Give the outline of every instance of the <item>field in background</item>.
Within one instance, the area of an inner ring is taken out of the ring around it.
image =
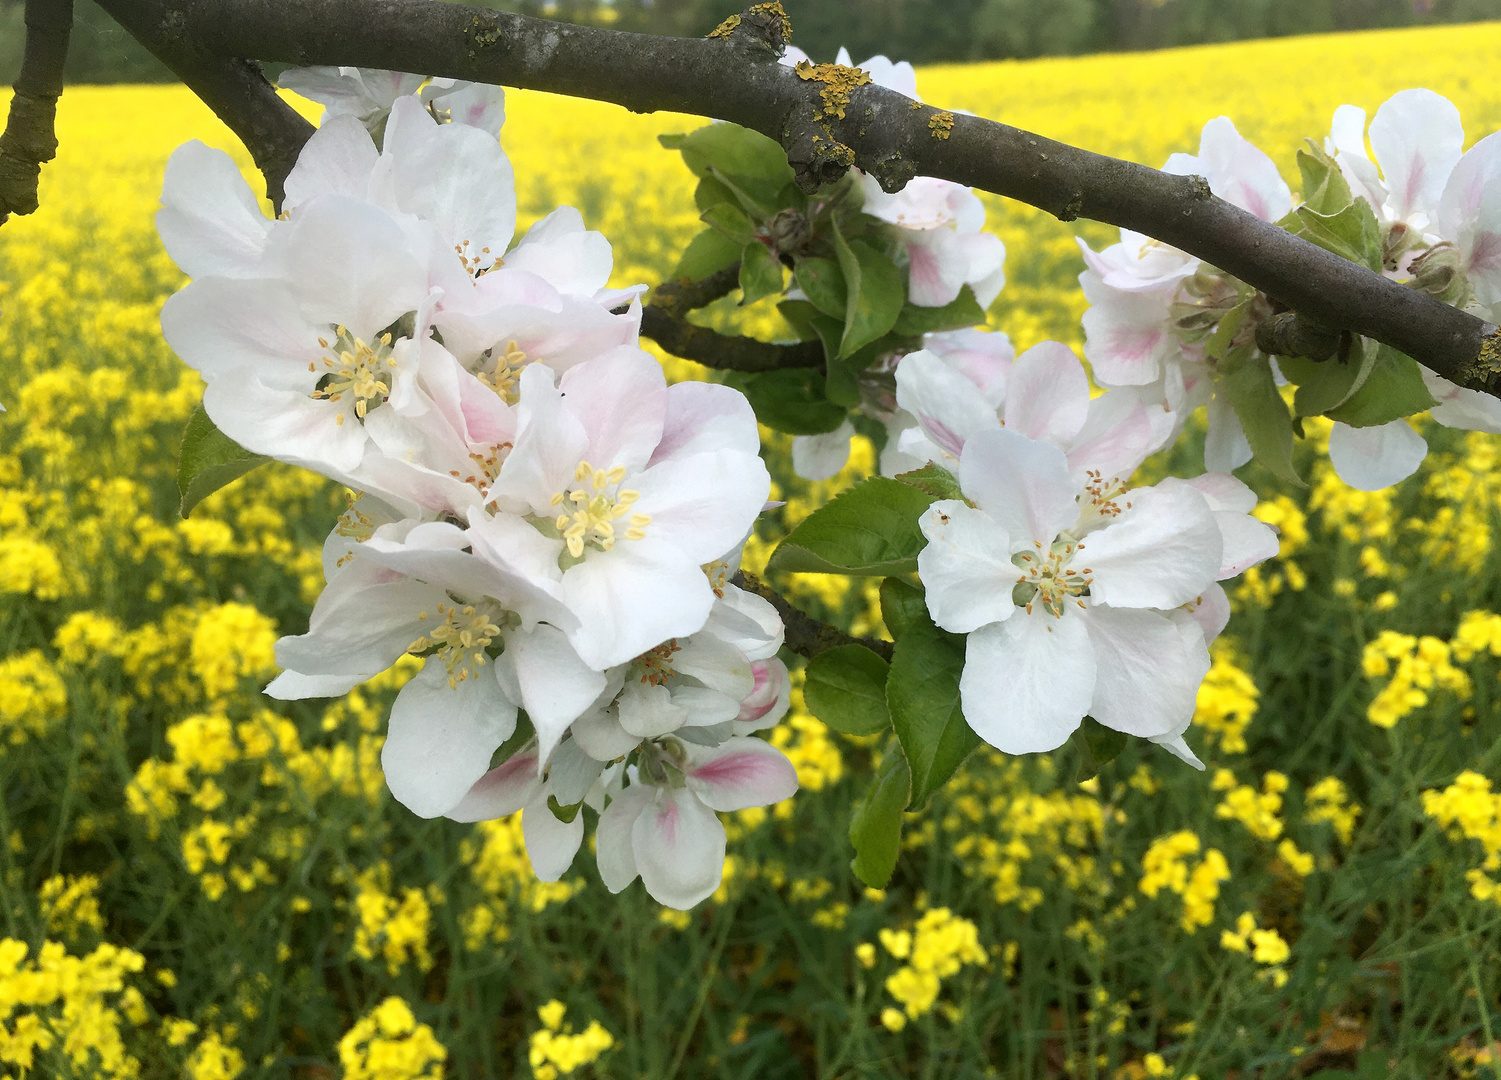
[[[799,709],[777,733],[805,788],[789,805],[731,816],[731,858],[722,892],[689,916],[602,889],[587,850],[558,886],[531,881],[514,820],[474,826],[419,821],[385,795],[377,761],[386,705],[407,668],[334,702],[289,706],[259,697],[277,634],[301,632],[321,582],[317,550],[343,499],[320,479],[272,466],[213,497],[186,523],[175,518],[175,437],[202,387],[160,341],[156,314],[180,281],[150,223],[167,154],[192,137],[248,158],[207,110],[180,88],[75,88],[62,98],[59,159],[44,172],[43,211],[0,230],[0,503],[0,1061],[50,1076],[333,1077],[650,1077],[1281,1077],[1360,1068],[1364,1077],[1498,1077],[1501,819],[1497,653],[1501,653],[1498,442],[1428,426],[1436,452],[1400,489],[1367,497],[1340,487],[1308,451],[1309,491],[1263,488],[1262,516],[1283,528],[1283,554],[1237,588],[1238,614],[1202,693],[1192,741],[1211,767],[1203,775],[1138,745],[1085,787],[1073,782],[1073,752],[1014,760],[983,754],[908,827],[909,847],[887,892],[863,891],[848,873],[843,827],[878,748],[831,733]],[[1374,108],[1394,90],[1426,84],[1455,100],[1473,140],[1501,126],[1501,25],[1284,40],[1160,53],[928,69],[918,79],[924,98],[1150,165],[1196,146],[1203,121],[1226,113],[1293,178],[1299,138],[1322,136],[1338,103]],[[697,225],[690,174],[653,137],[702,121],[514,92],[503,139],[516,167],[523,225],[567,202],[616,245],[616,284],[660,281]],[[1049,335],[1079,344],[1076,231],[1100,245],[1113,231],[987,198],[991,227],[1007,241],[1009,283],[990,314],[1023,347]],[[833,578],[785,582],[807,607],[871,631],[868,597]],[[869,467],[868,451],[827,485],[795,482],[774,439],[774,466],[791,521]],[[724,308],[711,317],[776,334],[774,312]]]

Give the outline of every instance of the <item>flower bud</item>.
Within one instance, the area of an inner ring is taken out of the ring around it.
[[[1460,253],[1453,243],[1442,242],[1416,257],[1410,265],[1412,286],[1452,306],[1462,306],[1471,297],[1471,287],[1462,270]]]
[[[770,219],[767,225],[768,234],[778,252],[789,254],[799,253],[806,247],[811,235],[810,223],[805,215],[798,211],[789,208],[780,211]]]

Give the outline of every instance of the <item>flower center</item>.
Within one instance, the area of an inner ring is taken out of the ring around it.
[[[374,520],[359,509],[357,504],[362,495],[346,493],[347,509],[339,518],[334,530],[336,534],[351,539],[356,543],[363,543],[373,535],[376,528]],[[336,560],[336,567],[341,567],[355,556],[350,550]]]
[[[520,374],[527,362],[527,354],[518,346],[518,342],[513,339],[506,344],[504,352],[494,356],[495,364],[493,371],[488,373],[482,372],[477,375],[478,380],[491,389],[509,405],[515,405],[519,399],[519,391],[518,387]]]
[[[499,259],[490,265],[485,265],[491,252],[489,247],[480,248],[478,252],[472,251],[470,240],[465,240],[458,244],[454,245],[454,249],[461,263],[471,278],[477,278],[500,264]]]
[[[716,598],[723,599],[731,574],[729,565],[723,561],[715,561],[702,566]]]
[[[341,403],[347,396],[353,399],[354,413],[362,421],[374,402],[376,406],[388,399],[390,392],[389,372],[398,365],[392,353],[392,335],[388,332],[381,335],[372,345],[351,334],[344,325],[335,328],[336,337],[332,344],[325,338],[318,338],[320,347],[331,350],[331,354],[322,358],[323,371],[317,386],[309,395],[314,399]],[[341,427],[345,420],[345,411],[341,409],[335,418],[335,423]],[[319,372],[317,362],[309,362],[309,372]]]
[[[552,505],[566,509],[556,517],[555,524],[566,544],[569,554],[576,559],[582,556],[586,544],[605,551],[611,550],[617,541],[615,522],[629,514],[624,539],[640,540],[651,520],[649,515],[630,512],[630,507],[639,497],[639,491],[618,488],[627,473],[622,465],[607,470],[597,469],[582,460],[574,473],[577,486],[553,496]]]
[[[489,452],[484,454],[470,452],[468,456],[475,466],[476,472],[465,474],[458,470],[450,470],[449,475],[470,485],[484,495],[495,481],[513,446],[511,442],[507,441],[490,447]]]
[[[653,686],[661,686],[677,674],[672,663],[672,656],[682,648],[674,638],[641,655],[637,660],[642,670],[640,681]]]
[[[442,620],[424,636],[417,639],[408,646],[408,653],[420,655],[430,653],[438,657],[447,669],[449,688],[457,688],[458,684],[477,675],[477,670],[488,662],[488,650],[497,639],[504,625],[519,625],[519,620],[494,602],[486,601],[478,605],[438,604],[437,609],[438,618]],[[421,612],[418,619],[425,621],[430,619],[429,613]]]
[[[1028,614],[1032,613],[1034,604],[1040,604],[1054,617],[1061,617],[1065,605],[1071,600],[1081,608],[1085,606],[1079,597],[1087,594],[1091,581],[1089,568],[1075,570],[1070,565],[1076,553],[1083,550],[1083,545],[1069,539],[1060,539],[1044,552],[1040,542],[1034,542],[1038,550],[1034,552],[1021,552],[1012,557],[1012,562],[1024,572],[1017,580],[1012,594],[1015,602],[1024,606]]]
[[[1126,482],[1117,477],[1106,480],[1099,471],[1089,470],[1086,487],[1076,500],[1080,510],[1080,516],[1068,534],[1072,538],[1078,538],[1107,524],[1131,506],[1130,502],[1121,503],[1121,496],[1127,492]]]

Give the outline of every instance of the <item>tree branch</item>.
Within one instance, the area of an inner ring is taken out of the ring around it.
[[[38,189],[41,165],[54,159],[58,146],[55,131],[55,110],[63,88],[64,70],[73,18],[72,0],[26,0],[25,13],[26,41],[21,71],[15,83],[5,131],[0,136],[0,225],[12,214],[29,215],[38,209]]]
[[[824,368],[825,351],[819,342],[805,342],[788,345],[778,345],[739,335],[725,335],[670,314],[661,307],[649,304],[642,311],[641,333],[675,356],[695,361],[715,369],[755,373],[791,368]]]
[[[308,64],[341,64],[422,72],[612,101],[638,112],[669,110],[730,120],[780,140],[805,187],[828,180],[853,163],[891,191],[917,174],[939,177],[1027,202],[1069,221],[1083,216],[1138,231],[1200,257],[1320,323],[1374,337],[1463,386],[1501,395],[1501,329],[1323,250],[1213,196],[1203,178],[1167,175],[1151,168],[1089,152],[983,118],[937,110],[875,85],[856,85],[836,67],[810,79],[774,62],[776,39],[785,26],[766,5],[709,39],[673,39],[547,21],[431,0],[103,0],[107,10],[149,45],[165,31],[209,54]],[[247,96],[224,102],[233,115],[249,108]]]
[[[739,286],[740,262],[735,263],[697,281],[687,279],[665,282],[653,290],[649,305],[659,308],[666,314],[680,318],[686,315],[689,311],[705,307],[729,294]]]
[[[217,50],[207,45],[193,23],[174,5],[121,2],[104,5],[109,14],[180,78],[243,141],[266,180],[268,197],[279,212],[284,194],[283,183],[315,128],[287,104],[265,78],[257,61],[240,58],[257,55],[255,50]]]
[[[854,644],[865,647],[889,662],[893,654],[893,643],[880,639],[853,637],[833,626],[813,618],[794,606],[777,592],[765,584],[754,574],[741,570],[732,579],[732,584],[761,596],[773,605],[784,624],[786,647],[810,660],[827,649],[843,645]]]

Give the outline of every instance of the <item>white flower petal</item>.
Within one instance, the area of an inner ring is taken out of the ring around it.
[[[599,671],[628,661],[664,641],[698,632],[707,620],[715,596],[697,560],[687,558],[670,546],[653,540],[649,533],[645,540],[619,544],[611,551],[594,552],[564,575],[559,595],[581,622],[568,636],[583,661]]]
[[[1208,405],[1206,410],[1208,425],[1204,457],[1206,471],[1228,473],[1250,461],[1253,455],[1239,419],[1224,396],[1216,396]]]
[[[250,276],[261,258],[272,223],[263,215],[259,202],[230,155],[194,140],[177,147],[167,162],[162,194],[163,209],[156,214],[156,226],[168,254],[183,272],[194,278],[213,276]]]
[[[926,589],[926,605],[935,623],[954,633],[967,633],[985,625],[1007,619],[1017,610],[1011,593],[1021,573],[1011,560],[1011,540],[1005,530],[988,515],[957,500],[944,500],[933,503],[919,521],[928,543],[918,555],[918,574]]]
[[[807,436],[797,436],[793,438],[791,453],[793,470],[798,476],[811,481],[827,480],[843,469],[850,456],[851,440],[855,433],[852,425],[847,419],[833,432]]]
[[[1210,660],[1202,632],[1190,616],[1183,612],[1171,613],[1111,608],[1099,604],[1082,613],[1098,665],[1090,714],[1103,725],[1136,736],[1147,737],[1169,733],[1193,715],[1198,687],[1209,670]]]
[[[1375,491],[1391,486],[1413,474],[1426,456],[1428,447],[1424,439],[1402,418],[1386,424],[1372,427],[1355,428],[1335,421],[1329,439],[1329,459],[1336,472],[1345,483],[1358,490]]]
[[[926,349],[903,356],[896,369],[897,401],[901,407],[915,416],[924,434],[951,458],[959,458],[967,440],[982,431],[998,429],[1000,423],[994,410],[977,391],[977,387],[961,373]]]
[[[668,386],[666,393],[666,409],[661,438],[649,462],[653,464],[672,456],[683,456],[725,449],[751,455],[760,454],[760,439],[754,412],[744,394],[724,385],[689,380]],[[854,432],[850,427],[845,440]]]
[[[960,486],[966,496],[995,521],[1010,539],[1013,550],[1034,542],[1046,546],[1077,517],[1077,486],[1071,476],[1064,452],[1051,444],[1034,441],[1004,428],[980,432],[968,440],[959,467]]]
[[[1090,591],[1093,602],[1121,607],[1171,608],[1193,601],[1218,577],[1223,551],[1222,533],[1203,495],[1185,484],[1129,491],[1115,500],[1122,512],[1111,524],[1086,536],[1073,562],[1089,570],[1092,577]]]
[[[556,882],[569,869],[582,841],[584,821],[581,810],[576,812],[572,822],[562,822],[549,809],[545,792],[538,795],[523,809],[521,822],[528,858],[536,877],[543,882]]]
[[[1018,754],[1053,750],[1062,745],[1078,727],[1093,698],[1097,664],[1081,611],[1066,611],[1060,619],[1039,608],[1031,615],[1022,613],[1002,623],[988,625],[968,635],[960,689],[964,717],[974,731],[989,744],[1006,753]]]
[[[644,887],[651,896],[663,905],[680,910],[690,909],[718,889],[722,876],[726,842],[725,830],[714,812],[688,790],[661,788],[654,799],[637,817],[631,829],[632,848]]]
[[[500,661],[511,665],[521,697],[520,706],[525,709],[537,732],[541,759],[545,766],[567,727],[591,705],[606,685],[605,675],[586,666],[569,643],[564,632],[551,625],[539,623],[530,631],[519,629],[505,635],[505,649]]]
[[[371,174],[380,155],[369,133],[355,116],[334,116],[322,125],[305,144],[293,169],[286,179],[283,209],[288,212],[319,195],[336,193],[360,199],[368,198]]]
[[[1088,379],[1080,362],[1068,346],[1056,341],[1043,341],[1017,357],[1011,371],[1004,411],[1005,427],[1030,438],[1067,446],[1081,432],[1090,408],[1090,392]]]
[[[506,265],[535,273],[552,284],[561,292],[590,297],[606,286],[613,267],[613,257],[608,240],[599,232],[585,230],[581,214],[571,206],[560,206],[533,226],[517,246],[506,257]]]
[[[647,466],[664,435],[668,393],[661,365],[641,349],[628,346],[614,349],[604,356],[569,369],[558,383],[566,408],[578,418],[590,439],[583,457],[598,470],[621,464],[632,471]]]
[[[1398,92],[1379,107],[1370,125],[1370,142],[1389,192],[1386,208],[1394,220],[1403,221],[1415,212],[1433,216],[1448,178],[1461,157],[1464,140],[1463,126],[1458,110],[1450,101],[1428,89],[1412,89]]]
[[[601,878],[609,892],[616,894],[623,891],[638,875],[634,852],[632,834],[637,820],[652,802],[654,789],[636,784],[615,795],[600,817],[596,829],[595,840],[597,863]]]

